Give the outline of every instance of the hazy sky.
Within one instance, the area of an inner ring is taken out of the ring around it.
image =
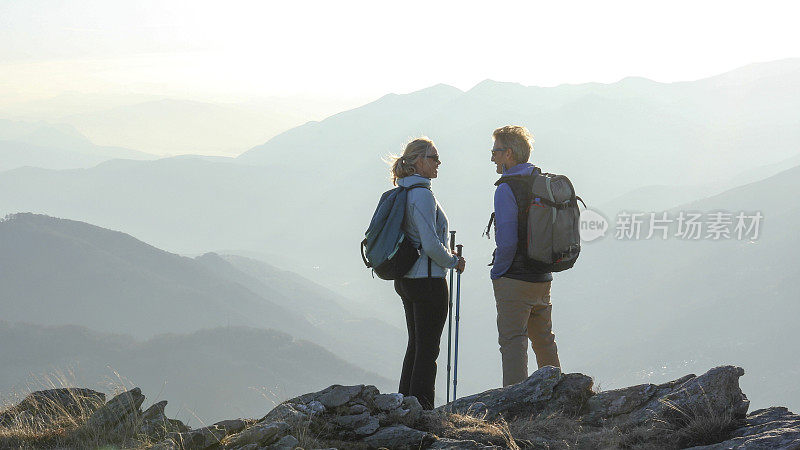
[[[74,0],[0,0],[0,100],[49,95],[67,90],[82,92],[133,92],[167,94],[266,95],[319,95],[366,98],[392,92],[406,92],[443,82],[466,90],[485,78],[544,86],[591,81],[612,82],[631,74],[663,81],[698,79],[750,63],[799,56],[800,35],[792,2],[613,1],[547,2],[482,2],[480,7],[469,7],[463,2],[254,1]]]

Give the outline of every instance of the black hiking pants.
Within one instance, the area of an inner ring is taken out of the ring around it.
[[[437,368],[436,360],[438,356],[440,341],[448,310],[448,289],[444,278],[402,278],[394,281],[395,289],[403,301],[408,332],[409,337],[399,385],[399,393],[416,397],[424,409],[432,409],[434,404],[435,383]]]

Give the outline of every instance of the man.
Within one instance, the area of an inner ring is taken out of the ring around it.
[[[560,367],[555,337],[552,331],[550,293],[552,273],[540,273],[526,266],[526,251],[527,207],[530,203],[531,175],[540,169],[528,162],[532,148],[533,138],[526,128],[519,126],[506,126],[493,131],[494,142],[491,160],[502,177],[498,180],[494,198],[495,239],[496,245],[490,276],[492,280],[497,310],[497,323],[503,372],[503,386],[519,383],[528,377],[527,344],[529,339],[536,356],[538,367],[549,366]]]

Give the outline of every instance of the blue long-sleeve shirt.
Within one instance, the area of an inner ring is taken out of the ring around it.
[[[516,253],[518,241],[518,208],[516,200],[510,187],[506,182],[497,186],[494,197],[495,229],[495,238],[496,246],[493,265],[490,272],[490,276],[492,280],[500,278],[509,270]],[[503,176],[520,175],[530,175],[534,169],[534,165],[530,163],[520,163],[503,172]]]

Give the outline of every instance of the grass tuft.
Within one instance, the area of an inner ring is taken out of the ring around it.
[[[34,383],[29,383],[24,391],[15,393],[4,401],[4,407],[0,409],[0,418],[6,417],[6,421],[0,420],[0,448],[32,449],[51,448],[99,448],[109,446],[131,446],[140,448],[152,445],[147,436],[138,434],[139,425],[138,420],[120,424],[112,430],[97,430],[86,426],[86,421],[103,403],[85,396],[79,388],[75,388],[74,375],[71,371],[49,375],[34,379]],[[67,395],[60,397],[39,396],[35,398],[29,396],[35,391],[63,390]],[[121,383],[113,386],[112,392],[116,393],[106,397],[108,401],[115,395],[128,389]]]
[[[502,420],[491,422],[482,417],[463,414],[454,414],[440,410],[425,413],[418,424],[418,428],[425,430],[441,438],[445,438],[461,440],[469,440],[496,445],[515,450],[519,448],[509,428],[509,424]]]

